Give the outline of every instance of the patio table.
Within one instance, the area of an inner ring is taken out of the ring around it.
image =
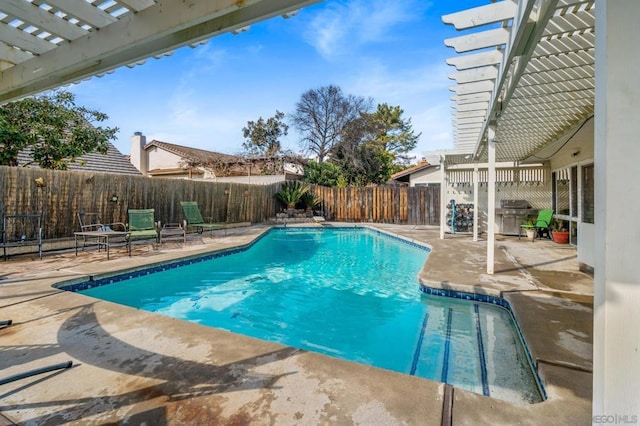
[[[114,237],[124,237],[126,241],[125,242],[130,256],[131,254],[131,249],[130,242],[128,237],[130,233],[125,231],[84,231],[82,232],[74,232],[75,240],[75,251],[76,257],[78,254],[78,237],[82,237],[84,238],[88,237],[92,238],[96,238],[99,252],[103,246],[104,247],[107,255],[107,260],[109,260],[110,254],[109,256],[110,239]]]
[[[164,224],[160,231],[160,244],[167,240],[181,240],[183,244],[186,244],[186,233],[184,228],[178,223],[168,223]]]

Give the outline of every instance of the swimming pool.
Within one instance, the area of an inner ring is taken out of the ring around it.
[[[369,229],[357,228],[298,228],[294,229],[273,229],[248,248],[165,266],[161,272],[145,271],[130,279],[126,276],[85,284],[84,294],[141,309],[374,366],[444,382],[489,396],[521,403],[539,402],[541,398],[536,378],[509,311],[490,304],[423,294],[417,282],[417,276],[428,254],[426,248]]]

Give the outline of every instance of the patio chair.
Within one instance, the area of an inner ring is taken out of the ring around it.
[[[551,223],[554,211],[551,209],[545,209],[539,211],[537,218],[533,224],[522,224],[520,228],[519,239],[520,239],[523,229],[534,229],[537,235],[540,240],[546,232],[546,236],[551,239],[551,233],[549,228]],[[532,241],[536,239],[534,238]]]
[[[92,231],[107,231],[111,230],[116,231],[125,231],[126,228],[124,223],[120,222],[116,222],[105,224],[101,219],[99,213],[89,212],[80,212],[77,214],[81,232]]]
[[[206,223],[201,214],[197,202],[193,201],[180,201],[186,219],[185,222],[186,223],[185,227],[187,230],[195,228],[195,229],[198,234],[202,234],[206,230],[210,230],[213,237],[213,230],[222,229],[223,225],[219,223]]]
[[[39,258],[42,259],[42,243],[43,239],[42,218],[41,214],[2,214],[2,227],[0,230],[0,247],[2,247],[4,260],[6,261],[8,257],[7,249],[11,247],[18,248],[22,248],[28,245],[38,245],[38,250]]]
[[[148,240],[153,237],[155,243],[158,243],[158,223],[156,222],[154,217],[155,213],[155,209],[128,209],[128,215],[129,221],[127,225],[129,252],[131,256],[131,244],[137,240]]]
[[[101,219],[99,213],[91,212],[78,212],[77,215],[80,228],[80,232],[105,231],[126,231],[126,227],[124,223],[118,222],[109,223],[105,224]],[[83,235],[83,251],[88,242],[89,243],[98,244],[98,238]]]

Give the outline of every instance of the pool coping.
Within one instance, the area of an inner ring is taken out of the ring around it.
[[[491,398],[486,397],[466,391],[460,390],[455,393],[455,403],[454,407],[458,407],[457,414],[459,419],[467,415],[483,413],[490,417],[503,419],[510,418],[514,412],[525,413],[532,415],[531,419],[553,418],[557,420],[569,414],[559,414],[568,411],[574,414],[581,413],[581,408],[584,404],[578,404],[577,408],[573,401],[565,395],[558,399],[557,390],[554,389],[552,393],[546,401],[528,406],[515,405]],[[147,267],[148,263],[144,265],[139,265],[115,271],[110,271],[93,274],[89,274],[85,273],[81,276],[75,275],[72,280],[67,279],[53,278],[54,283],[76,281],[81,280],[89,276],[107,276],[121,273],[125,270],[136,270]],[[431,384],[425,383],[424,385],[431,389],[439,389],[433,395],[434,401],[441,400],[443,393],[439,382],[433,382],[427,379],[417,379]],[[215,252],[220,250],[207,248],[200,253],[190,254],[178,253],[178,256],[173,256],[174,259],[182,259],[190,257],[199,257],[202,253]],[[549,365],[544,365],[541,368],[557,375],[557,366]],[[389,231],[365,224],[360,226],[373,228],[374,230],[389,233]],[[52,286],[52,282],[50,278],[46,284],[50,289],[55,290]],[[396,234],[401,238],[416,241],[412,238]],[[332,364],[331,357],[327,357],[326,363]],[[583,419],[587,417],[583,411],[579,416]],[[431,245],[421,242],[422,245],[433,249]],[[433,419],[433,424],[439,423],[439,420]],[[512,418],[521,418],[521,413]],[[269,227],[262,230],[262,233],[271,228]],[[319,355],[320,359],[325,359],[323,355]],[[391,373],[400,375],[407,376],[400,373]],[[456,417],[456,409],[454,409],[454,417]],[[166,263],[165,261],[155,262],[156,263]],[[430,262],[428,258],[425,267]],[[435,388],[430,384],[437,385]],[[572,408],[567,410],[568,406]],[[399,380],[403,382],[407,380]]]

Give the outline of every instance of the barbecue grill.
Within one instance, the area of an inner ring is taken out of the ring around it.
[[[520,225],[525,222],[528,216],[537,216],[538,210],[536,209],[532,209],[530,203],[526,200],[512,199],[514,200],[500,200],[500,208],[496,209],[496,215],[500,217],[499,221],[500,225],[500,233],[504,235],[520,235]]]

